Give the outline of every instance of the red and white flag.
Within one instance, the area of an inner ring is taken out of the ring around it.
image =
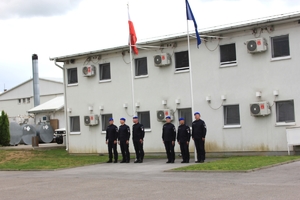
[[[136,46],[137,39],[133,23],[130,18],[129,9],[128,7],[128,20],[129,26],[130,42],[132,50],[134,53],[135,54],[137,55],[138,54],[138,50]]]

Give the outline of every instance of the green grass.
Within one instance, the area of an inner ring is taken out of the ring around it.
[[[89,155],[71,155],[66,151],[62,149],[54,149],[50,150],[46,150],[40,151],[32,150],[28,151],[12,150],[0,150],[0,170],[49,170],[75,167],[100,163],[107,161],[108,157],[107,156]]]
[[[241,157],[233,157],[225,158],[218,160],[210,162],[204,163],[194,164],[189,166],[173,169],[176,171],[202,171],[206,170],[217,171],[242,171],[254,169],[281,163],[294,160],[300,159],[300,156],[243,156]]]

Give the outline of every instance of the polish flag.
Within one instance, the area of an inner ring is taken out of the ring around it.
[[[134,53],[135,54],[137,55],[138,54],[138,50],[136,46],[137,39],[133,23],[130,18],[129,9],[128,10],[128,20],[129,26],[130,42],[132,50]]]

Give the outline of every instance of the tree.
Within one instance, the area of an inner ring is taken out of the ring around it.
[[[0,145],[5,146],[9,146],[10,140],[10,135],[9,124],[8,115],[2,110],[0,118]]]

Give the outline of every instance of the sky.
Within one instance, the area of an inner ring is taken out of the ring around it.
[[[49,58],[125,45],[128,43],[128,24],[127,3],[130,7],[129,13],[134,25],[138,41],[150,40],[152,38],[186,32],[186,19],[185,0],[78,0],[0,0],[0,93],[5,89],[10,89],[32,77],[32,54],[38,54],[39,60],[39,76],[45,78],[62,78],[62,70],[55,66]],[[188,0],[198,25],[199,30],[206,28],[281,14],[300,11],[300,0]],[[193,30],[192,23],[189,29]]]

